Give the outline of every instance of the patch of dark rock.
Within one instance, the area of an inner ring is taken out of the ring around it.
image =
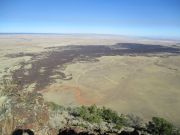
[[[121,47],[126,48],[128,52],[137,53],[178,53],[178,54],[180,53],[180,49],[168,46],[156,45],[139,44],[131,43],[120,43],[114,46],[118,47],[116,48]]]
[[[136,130],[132,131],[134,132],[123,131],[118,135],[140,135],[138,131]]]
[[[50,48],[53,50],[49,50],[35,55],[33,54],[22,54],[24,53],[17,54],[17,56],[21,56],[28,55],[32,56],[31,61],[20,63],[21,67],[21,68],[14,71],[12,73],[13,80],[16,80],[20,82],[23,86],[29,84],[36,83],[36,89],[39,90],[43,88],[52,83],[55,79],[50,78],[52,77],[50,76],[57,75],[57,72],[53,72],[56,70],[60,68],[65,68],[66,65],[70,63],[79,62],[97,62],[99,57],[104,56],[128,55],[135,56],[140,55],[149,56],[149,54],[151,54],[155,55],[159,53],[170,53],[173,55],[179,55],[180,53],[180,49],[177,48],[158,45],[132,44],[134,43],[120,43],[112,46],[100,45],[89,45],[85,46],[77,45],[72,45],[60,47]],[[69,80],[73,78],[68,76],[62,72],[58,72],[59,77],[56,79]],[[26,69],[25,66],[27,64],[31,64],[33,68],[29,69]],[[42,67],[44,68],[44,72],[43,73],[39,72]],[[46,57],[41,57],[41,56],[45,56]],[[28,72],[28,74],[24,73]]]
[[[58,135],[95,135],[87,132],[81,131],[83,132],[79,132],[74,129],[62,129],[64,130],[59,130],[59,131]]]
[[[13,131],[12,135],[23,135],[25,133],[29,135],[34,135],[34,132],[32,130],[28,129],[15,129],[17,130]]]
[[[60,129],[58,135],[96,135],[94,134],[101,135],[107,135],[110,133],[101,133],[97,131],[94,131],[94,133],[91,133],[87,131],[88,132],[83,131],[79,131],[75,129]],[[123,131],[120,133],[119,134],[120,135],[140,135],[138,131],[136,130],[135,130],[131,132],[127,131]],[[113,134],[117,134],[118,135],[118,134],[119,133],[111,133]]]
[[[31,57],[36,55],[33,53],[27,53],[19,52],[21,53],[8,54],[4,56],[10,58],[22,57],[27,56],[31,56]]]

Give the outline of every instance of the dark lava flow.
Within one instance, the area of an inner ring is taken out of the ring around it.
[[[21,67],[21,68],[14,71],[12,73],[13,80],[20,82],[22,86],[34,83],[36,83],[36,89],[39,90],[45,87],[54,81],[51,77],[53,75],[59,75],[58,79],[63,79],[65,80],[72,79],[72,75],[71,77],[69,77],[62,72],[55,72],[53,71],[60,68],[64,68],[65,64],[74,62],[79,61],[91,61],[93,62],[98,60],[96,58],[103,56],[127,55],[142,55],[153,54],[153,55],[161,53],[169,53],[173,55],[178,55],[180,54],[180,50],[179,48],[167,47],[159,45],[146,45],[142,44],[124,43],[120,43],[115,45],[110,46],[94,45],[89,45],[85,46],[75,45],[68,46],[54,47],[47,48],[47,50],[48,51],[37,54],[27,54],[27,56],[32,56],[31,61],[30,61],[26,63],[20,63]],[[12,54],[6,57],[15,57],[26,56],[26,54],[22,53],[18,54]],[[25,69],[25,65],[27,65],[28,64],[32,64],[32,68],[30,69]],[[44,68],[44,72],[39,72],[42,67]],[[29,72],[29,74],[25,74],[25,72]]]

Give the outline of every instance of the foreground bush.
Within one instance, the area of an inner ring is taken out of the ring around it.
[[[125,119],[121,116],[119,116],[117,112],[113,111],[110,109],[103,107],[104,108],[99,108],[95,105],[94,105],[87,107],[83,106],[79,107],[74,110],[72,114],[75,116],[80,117],[86,121],[90,122],[91,123],[98,123],[98,124],[102,122],[113,123],[116,125],[115,128],[119,128],[118,129],[122,127],[124,120]]]
[[[154,135],[180,135],[180,132],[172,125],[174,124],[172,124],[166,120],[162,118],[157,117],[153,117],[152,120],[153,121],[150,121],[147,125],[147,129]]]

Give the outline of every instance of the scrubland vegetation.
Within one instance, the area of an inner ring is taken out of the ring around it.
[[[94,126],[94,125],[98,124],[101,131],[105,130],[107,125],[103,127],[102,126],[101,127],[102,123],[106,123],[110,125],[111,129],[110,128],[107,130],[112,130],[112,132],[117,133],[118,133],[118,130],[122,131],[125,130],[128,132],[128,130],[127,128],[133,128],[129,130],[133,130],[132,129],[136,130],[140,133],[156,135],[179,135],[180,133],[179,129],[165,119],[163,118],[157,117],[153,117],[152,120],[147,123],[146,123],[140,118],[138,116],[121,114],[120,115],[116,112],[108,108],[104,107],[101,108],[96,106],[97,105],[85,106],[70,108],[71,107],[66,108],[62,106],[60,106],[54,103],[50,102],[48,104],[51,109],[55,111],[62,110],[66,111],[71,115],[76,118],[84,119],[85,123],[86,124],[82,124],[79,119],[79,121],[80,123],[76,125],[82,128],[89,129],[87,123],[89,123]]]

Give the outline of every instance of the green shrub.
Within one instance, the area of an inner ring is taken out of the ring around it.
[[[143,128],[144,124],[142,123],[144,123],[142,119],[139,117],[135,115],[131,114],[130,114],[126,116],[127,120],[126,118],[126,126],[128,126],[136,128]]]
[[[112,109],[108,109],[104,107],[102,109],[97,107],[96,105],[93,105],[88,107],[82,106],[75,109],[77,110],[73,111],[73,113],[74,116],[78,116],[91,123],[99,123],[103,121],[116,124],[118,126],[116,127],[121,127],[123,122],[123,118],[116,113],[117,112],[110,110]]]
[[[93,105],[94,106],[86,107],[84,106],[78,107],[75,113],[75,115],[79,116],[80,117],[89,122],[94,123],[100,123],[101,122],[101,118],[100,115],[99,115],[97,110],[98,110],[97,106]]]
[[[108,122],[113,122],[111,123],[119,124],[123,122],[123,118],[119,116],[117,112],[110,110],[112,109],[108,109],[104,107],[102,109],[101,115],[104,120]]]
[[[166,120],[162,118],[157,117],[153,117],[152,119],[153,120],[149,122],[147,126],[148,130],[154,135],[179,135],[179,134],[175,129],[175,128],[171,123]]]

